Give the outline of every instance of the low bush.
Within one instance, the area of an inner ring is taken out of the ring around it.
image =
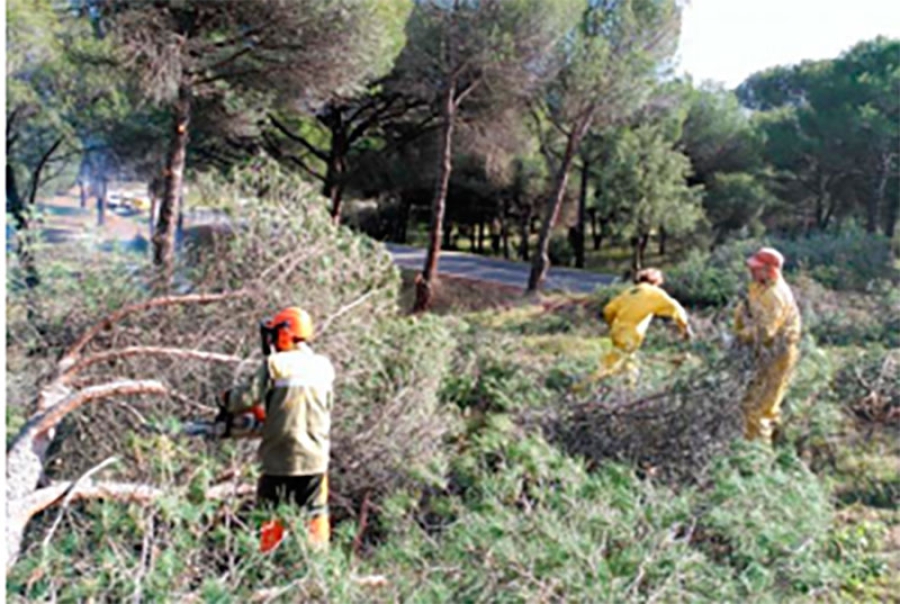
[[[747,273],[745,266],[745,259],[758,248],[758,242],[748,240],[733,243],[716,248],[711,254],[697,250],[691,251],[685,260],[667,271],[665,289],[684,305],[696,307],[713,306],[723,306],[736,299],[746,287]]]
[[[807,237],[775,240],[771,243],[785,255],[787,270],[791,272],[804,272],[826,286],[836,290],[865,290],[873,281],[896,279],[898,275],[894,265],[889,240],[884,236],[868,233],[853,224],[837,232],[815,233]]]

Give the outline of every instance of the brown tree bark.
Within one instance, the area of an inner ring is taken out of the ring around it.
[[[590,109],[567,137],[567,143],[561,164],[556,175],[553,193],[548,199],[538,241],[538,248],[533,260],[527,288],[528,293],[536,292],[539,288],[545,277],[550,264],[549,255],[549,243],[552,229],[557,220],[565,193],[568,180],[568,174],[581,140],[591,123],[594,109]]]
[[[339,225],[341,217],[343,193],[346,168],[346,159],[348,148],[347,132],[343,122],[343,113],[339,110],[333,112],[332,118],[329,123],[332,139],[324,186],[324,194],[329,198],[331,205],[331,216],[334,223]]]
[[[649,240],[649,233],[643,233],[643,234],[633,237],[632,242],[633,253],[632,260],[632,270],[634,274],[643,269],[646,250]]]
[[[531,219],[531,206],[523,209],[521,219],[521,239],[519,249],[519,254],[522,261],[529,261],[529,242]]]
[[[96,187],[97,226],[103,226],[106,221],[106,215],[108,203],[108,199],[107,195],[108,189],[106,178],[101,176],[95,179]]]
[[[454,128],[456,106],[454,99],[456,88],[455,81],[451,80],[444,94],[442,102],[442,114],[443,120],[441,136],[440,170],[436,184],[432,207],[432,214],[430,228],[430,241],[422,273],[416,283],[416,297],[412,312],[422,312],[430,306],[433,296],[433,291],[432,287],[438,262],[446,201],[452,166],[452,140]]]
[[[164,192],[160,202],[158,224],[153,236],[154,256],[154,263],[161,271],[162,281],[166,286],[171,282],[175,252],[175,235],[180,206],[189,133],[189,123],[191,115],[191,89],[185,82],[179,86],[178,96],[174,104],[173,132],[164,177]]]

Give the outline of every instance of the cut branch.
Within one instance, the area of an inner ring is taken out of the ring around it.
[[[189,359],[209,362],[230,363],[240,363],[244,359],[236,356],[218,353],[178,348],[138,346],[107,351],[84,358],[73,365],[63,373],[62,380],[67,381],[80,371],[94,364],[122,359],[135,356],[164,356],[182,359]]]
[[[64,372],[75,362],[85,346],[101,332],[131,314],[152,308],[175,305],[194,304],[205,304],[249,296],[252,292],[246,289],[219,294],[194,294],[179,296],[165,296],[126,306],[109,315],[86,331],[82,335],[68,350],[59,361],[59,369]]]

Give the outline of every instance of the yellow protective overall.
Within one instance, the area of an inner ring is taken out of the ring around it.
[[[595,381],[626,370],[631,382],[636,381],[638,369],[633,355],[640,347],[653,317],[658,316],[672,318],[683,332],[687,331],[688,323],[687,313],[681,305],[658,286],[648,283],[640,283],[630,288],[609,302],[603,310],[604,318],[609,326],[613,349],[603,357],[600,367],[590,376],[589,381]]]
[[[735,316],[735,329],[737,338],[742,342],[753,347],[755,359],[755,367],[742,403],[745,422],[745,437],[750,440],[759,439],[771,441],[774,430],[781,423],[780,408],[799,355],[799,344],[801,329],[800,314],[790,288],[779,274],[771,283],[761,284],[755,281],[750,284],[747,298],[737,305]]]

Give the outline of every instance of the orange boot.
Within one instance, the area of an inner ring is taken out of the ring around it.
[[[273,519],[262,524],[260,538],[260,553],[268,553],[276,548],[282,540],[285,532],[284,526],[278,519]]]
[[[323,549],[328,547],[330,536],[330,519],[328,514],[318,514],[310,519],[307,523],[307,528],[308,540],[314,547]]]

